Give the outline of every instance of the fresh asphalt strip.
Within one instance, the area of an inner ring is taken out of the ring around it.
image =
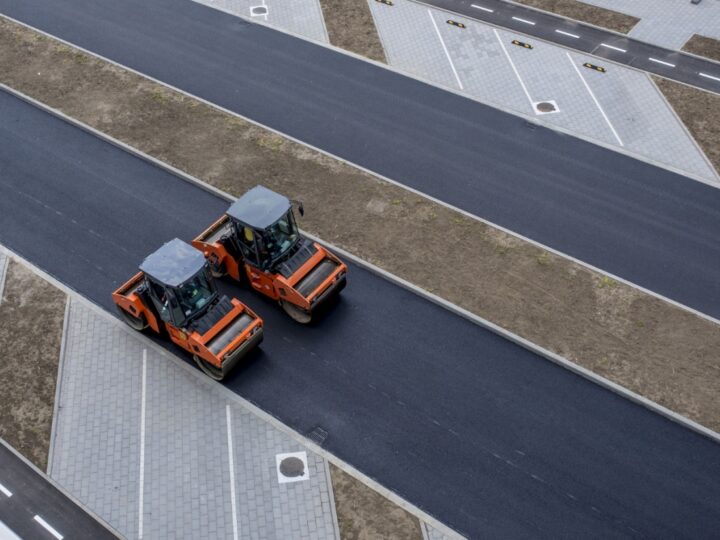
[[[529,123],[525,120],[354,57],[186,0],[123,0],[66,0],[60,3],[43,0],[0,0],[0,12],[277,130],[313,146],[459,208],[715,318],[720,316],[720,190],[590,143]]]
[[[327,317],[308,327],[294,324],[273,302],[225,281],[221,289],[253,306],[266,321],[266,338],[260,350],[227,381],[227,386],[304,435],[319,427],[329,432],[323,447],[437,518],[470,537],[585,536],[611,537],[624,535],[710,537],[720,528],[720,445],[592,383],[491,332],[355,264],[350,264],[349,284]],[[1,90],[0,93],[0,243],[104,308],[112,311],[111,291],[129,277],[148,253],[175,236],[189,240],[227,209],[227,201]]]
[[[6,489],[0,492],[0,524],[4,523],[10,530],[23,539],[83,539],[90,540],[113,539],[117,537],[55,486],[45,477],[8,448],[5,442],[0,439],[0,482]],[[0,533],[0,539],[5,537]]]
[[[612,31],[570,20],[560,16],[501,0],[415,0],[422,3],[536,37],[632,67],[716,93],[720,93],[720,79],[707,78],[707,73],[714,74],[720,78],[720,64],[711,60],[643,42]]]

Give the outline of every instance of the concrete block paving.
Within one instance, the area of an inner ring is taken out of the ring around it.
[[[228,397],[220,386],[188,371],[154,348],[145,346],[136,335],[77,300],[71,302],[66,329],[55,430],[49,471],[51,476],[128,538],[220,539],[338,538],[338,528],[330,495],[331,485],[325,461],[294,439]],[[306,451],[309,476],[306,480],[285,484],[278,483],[275,454]]]
[[[328,43],[329,40],[319,0],[194,0],[199,3],[224,10],[237,15],[268,24],[312,40]],[[242,50],[237,52],[242,55]]]
[[[392,6],[368,0],[389,63],[396,68],[434,83],[462,92],[475,99],[529,117],[538,122],[561,127],[571,132],[716,183],[720,182],[720,178],[650,78],[644,73],[584,55],[519,34],[406,0],[396,0]],[[537,110],[537,102],[552,102],[551,112]],[[606,67],[604,73],[583,67],[586,62]],[[529,44],[532,49],[513,44],[514,40]],[[448,24],[448,20],[461,23],[464,27]]]

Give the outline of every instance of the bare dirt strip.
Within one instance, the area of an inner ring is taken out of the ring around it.
[[[666,79],[653,76],[653,80],[697,142],[714,167],[716,171],[720,171],[720,95],[705,91]]]
[[[386,62],[385,54],[367,2],[366,0],[320,0],[323,13],[331,44],[341,48],[380,62]]]
[[[382,496],[335,466],[331,465],[330,469],[340,532],[340,537],[344,540],[382,540],[390,538],[394,540],[422,540],[422,533],[417,519]]]
[[[691,53],[711,59],[720,62],[720,40],[715,39],[695,34],[689,39],[681,50]]]
[[[46,470],[49,446],[66,298],[64,294],[22,265],[10,259],[0,310],[0,418],[0,436],[42,470]]]

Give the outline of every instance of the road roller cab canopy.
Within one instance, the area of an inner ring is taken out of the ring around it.
[[[289,199],[262,186],[256,186],[245,194],[229,207],[227,214],[235,225],[235,231],[245,259],[250,263],[263,268],[268,268],[291,251],[301,237],[292,210],[292,204]],[[303,213],[301,204],[299,210]]]
[[[202,253],[188,244],[178,239],[174,239],[164,245],[145,259],[139,269],[146,275],[150,294],[162,319],[179,327],[185,326],[191,318],[202,312],[204,307],[211,303],[217,295],[215,284],[208,276],[206,262]]]

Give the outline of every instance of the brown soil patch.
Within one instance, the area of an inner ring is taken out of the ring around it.
[[[673,81],[653,76],[653,80],[700,146],[717,171],[720,171],[720,95],[708,92]]]
[[[320,0],[323,13],[331,44],[341,48],[380,62],[386,63],[384,50],[380,41],[370,9],[366,0]]]
[[[560,15],[568,18],[587,23],[600,27],[626,34],[639,22],[639,18],[574,0],[513,0],[514,2],[522,4]]]
[[[682,49],[684,51],[711,59],[720,62],[720,41],[715,39],[695,34],[685,44]]]
[[[341,540],[382,540],[386,539],[401,540],[423,540],[419,522],[416,518],[353,477],[331,464],[330,466],[331,478],[335,500]]]
[[[260,181],[271,188],[305,202],[306,211],[303,228],[524,337],[711,428],[720,430],[720,327],[547,252],[314,151],[162,87],[143,78],[84,55],[5,21],[0,23],[0,81],[237,196]]]
[[[9,264],[2,302],[0,306],[0,348],[3,352],[0,364],[0,436],[42,470],[46,470],[50,439],[63,322],[66,298],[64,294],[23,266],[11,260]]]

